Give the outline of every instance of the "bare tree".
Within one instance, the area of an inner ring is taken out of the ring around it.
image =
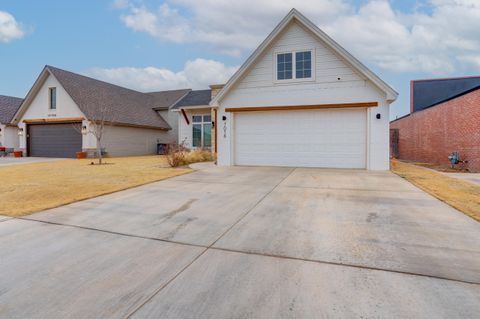
[[[98,114],[97,119],[93,119],[89,120],[89,125],[81,133],[86,135],[90,133],[95,137],[96,141],[96,156],[100,165],[103,163],[102,145],[103,139],[105,132],[106,127],[111,126],[114,122],[114,114],[112,111],[112,109],[106,106],[100,106],[97,111]]]

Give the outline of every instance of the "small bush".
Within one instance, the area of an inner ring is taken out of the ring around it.
[[[177,144],[170,144],[167,146],[166,153],[166,157],[168,164],[172,167],[176,167],[184,165],[185,159],[185,152],[182,146]]]

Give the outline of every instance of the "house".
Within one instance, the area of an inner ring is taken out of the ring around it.
[[[177,132],[171,133],[172,127],[162,115],[167,116],[174,127],[178,121],[176,117],[169,118],[169,108],[191,90],[181,90],[147,93],[142,93],[46,65],[13,118],[12,123],[18,125],[19,143],[18,148],[29,156],[54,157],[76,157],[76,152],[85,151],[91,154],[95,152],[97,144],[95,137],[91,132],[93,122],[103,121],[107,123],[101,145],[110,156],[121,156],[155,154],[157,150],[157,143],[171,143],[177,140]]]
[[[392,121],[390,125],[392,133],[398,141],[394,148],[398,150],[396,156],[401,159],[434,164],[449,165],[448,156],[455,151],[460,152],[460,158],[469,161],[463,166],[473,172],[480,172],[480,76],[467,77],[440,79],[432,79],[411,81],[411,97],[410,114]]]
[[[23,99],[15,97],[0,95],[0,146],[8,148],[14,148],[14,149],[18,147],[18,132],[16,126],[11,124],[14,116],[20,107],[22,103]]]
[[[213,96],[207,108],[208,92],[189,93],[192,101],[187,104],[181,101],[174,107],[182,114],[183,126],[179,131],[179,140],[186,139],[188,143],[206,145],[211,138],[208,134],[210,120],[216,137],[217,162],[220,166],[243,165],[340,168],[360,168],[372,170],[389,170],[389,106],[399,94],[294,8],[261,44],[222,88],[214,87],[211,91]]]

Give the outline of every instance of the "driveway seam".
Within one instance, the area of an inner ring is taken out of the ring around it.
[[[222,251],[258,256],[275,258],[308,262],[322,264],[345,267],[362,269],[367,270],[387,272],[413,276],[424,277],[434,279],[443,280],[461,283],[473,285],[480,285],[480,282],[469,281],[439,276],[430,275],[398,270],[386,269],[368,266],[362,265],[348,264],[336,262],[309,259],[305,258],[285,256],[265,253],[261,253],[248,251],[244,251],[233,249],[217,247],[212,247],[211,249]]]
[[[156,295],[166,287],[174,280],[179,276],[190,266],[210,249],[216,249],[212,247],[234,227],[254,209],[268,196],[287,178],[297,169],[294,168],[269,191],[263,196],[245,213],[234,223],[225,231],[200,254],[190,263],[176,274],[176,275],[163,285],[157,290],[144,302],[135,309],[129,314],[124,319],[128,319],[155,297]]]
[[[381,268],[355,264],[351,264],[304,258],[256,252],[218,247],[212,247],[219,240],[249,213],[256,205],[250,210],[216,240],[210,245],[204,245],[168,240],[160,238],[151,237],[125,233],[118,232],[77,225],[57,223],[58,222],[45,221],[22,217],[12,217],[8,219],[0,221],[0,223],[5,221],[17,219],[22,220],[42,223],[59,226],[69,227],[93,231],[134,238],[149,240],[198,248],[206,248],[198,257],[209,249],[237,253],[267,257],[277,258],[290,260],[294,260],[345,267],[387,272],[413,276],[425,277],[433,279],[444,280],[474,285],[480,285],[480,282],[469,281],[445,277],[398,270]]]
[[[380,192],[405,193],[419,193],[419,191],[413,190],[403,190],[405,191],[391,190],[371,189],[362,189],[346,188],[342,188],[322,187],[302,186],[285,185],[279,187],[302,189],[308,189],[329,190],[336,190],[355,191],[364,192],[362,191],[369,192]]]

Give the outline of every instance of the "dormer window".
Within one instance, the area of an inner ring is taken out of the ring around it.
[[[54,110],[56,110],[56,87],[53,87],[49,88],[49,109]]]
[[[276,81],[293,80],[308,80],[313,79],[312,64],[312,50],[307,50],[303,51],[299,51],[276,53]]]

